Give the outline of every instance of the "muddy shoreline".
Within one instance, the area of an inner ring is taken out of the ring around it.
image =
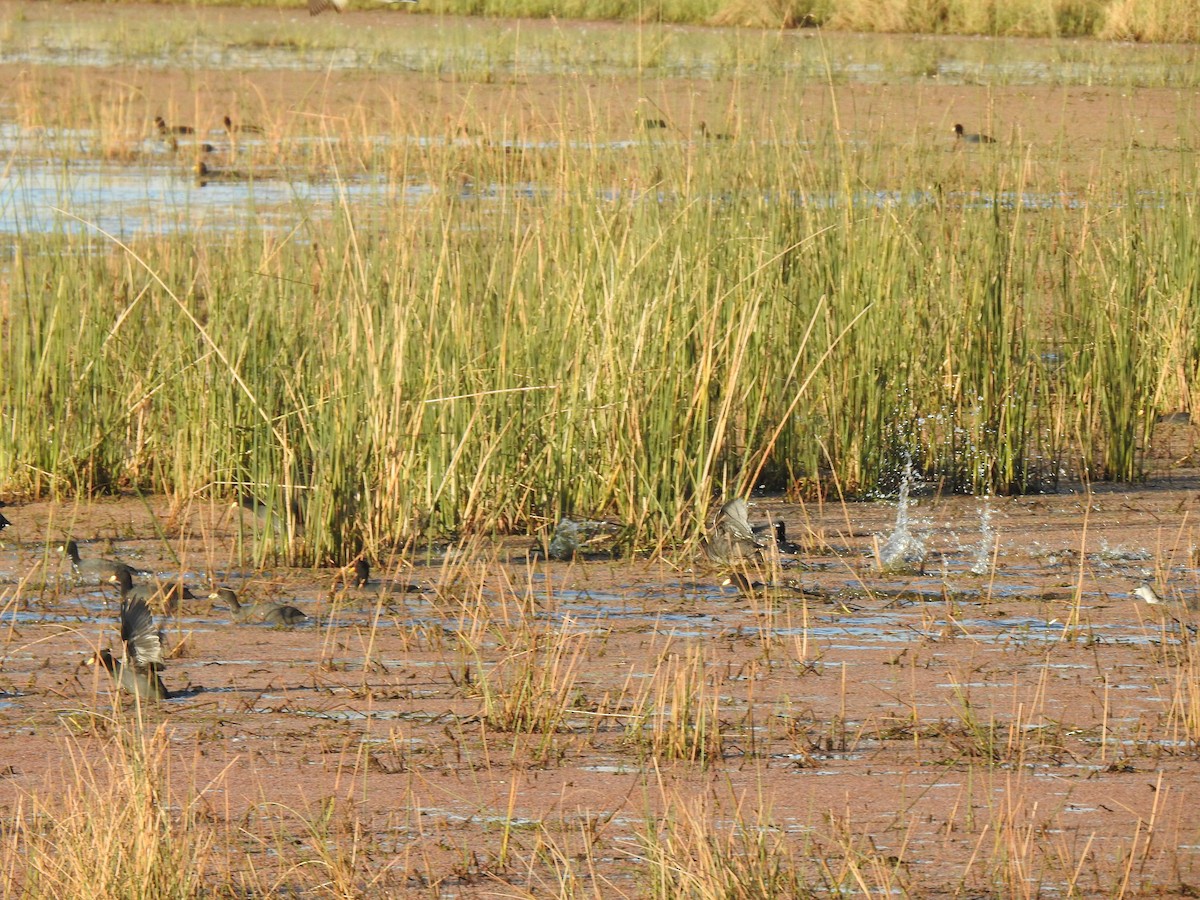
[[[1129,596],[1136,584],[1158,581],[1173,598],[1200,595],[1194,564],[1197,474],[1189,471],[1164,484],[987,501],[997,543],[986,573],[970,573],[980,537],[982,500],[923,497],[910,512],[930,551],[923,573],[881,574],[872,555],[895,523],[894,502],[807,507],[759,500],[754,515],[782,517],[806,548],[792,569],[805,592],[744,596],[691,558],[581,562],[521,561],[527,539],[475,544],[451,561],[382,565],[367,590],[335,588],[333,572],[244,569],[237,558],[236,528],[219,507],[189,512],[164,544],[144,505],[128,501],[17,506],[1,557],[7,638],[0,728],[5,734],[7,777],[0,781],[0,801],[11,816],[19,801],[71,776],[68,743],[89,752],[109,740],[114,703],[131,712],[105,675],[77,665],[100,644],[115,642],[115,608],[98,591],[66,582],[56,557],[42,570],[43,539],[69,522],[85,556],[109,551],[152,571],[176,571],[166,547],[179,555],[188,582],[233,582],[253,597],[296,603],[316,624],[291,631],[232,625],[227,614],[200,600],[167,624],[168,644],[179,648],[162,677],[180,696],[143,713],[167,729],[175,789],[202,794],[224,826],[282,803],[287,831],[330,800],[349,805],[366,853],[360,878],[381,896],[441,884],[461,896],[493,896],[501,882],[526,891],[536,879],[554,880],[535,850],[551,836],[569,847],[588,827],[600,896],[641,896],[646,823],[701,798],[715,823],[736,809],[768,819],[793,849],[846,864],[852,846],[889,871],[888,882],[921,897],[993,889],[1018,867],[1035,884],[1056,892],[1069,882],[1081,896],[1110,896],[1112,880],[1137,857],[1135,892],[1180,892],[1197,878],[1195,791],[1200,777],[1190,699],[1200,679],[1187,614],[1149,608]],[[578,641],[569,707],[553,733],[502,731],[490,724],[480,679],[504,686],[520,658],[561,639]],[[647,756],[654,712],[670,711],[670,665],[700,658],[701,684],[714,692],[720,725],[715,754],[693,761]],[[501,866],[498,822],[525,822]],[[466,847],[479,863],[473,874],[457,870]]]

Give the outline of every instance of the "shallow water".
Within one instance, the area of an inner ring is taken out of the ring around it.
[[[1194,48],[1122,46],[1096,43],[730,31],[649,26],[626,30],[585,24],[561,29],[549,23],[514,23],[404,15],[312,22],[294,12],[233,15],[228,23],[175,11],[156,29],[120,7],[99,17],[67,7],[59,17],[11,9],[3,63],[68,70],[129,65],[133,84],[158,71],[335,72],[421,73],[421,93],[439,94],[441,81],[522,86],[534,78],[709,80],[736,94],[746,79],[765,79],[763,93],[788,93],[806,85],[917,85],[905,102],[920,102],[928,88],[1016,85],[1159,85],[1177,87],[1200,82],[1200,56]],[[400,204],[414,206],[449,192],[485,207],[513,200],[552,205],[564,199],[549,184],[462,180],[449,185],[422,172],[396,181],[385,171],[337,177],[311,163],[329,155],[328,138],[291,134],[277,146],[256,135],[229,135],[218,127],[169,147],[153,132],[99,135],[74,127],[25,126],[33,117],[16,96],[0,102],[0,235],[85,234],[98,229],[117,237],[258,229],[291,232],[308,217],[329,217],[344,204],[363,211]],[[764,195],[707,189],[697,195],[626,186],[596,188],[596,204],[743,204],[748,202],[824,208],[845,205],[866,211],[947,205],[970,210],[1075,211],[1118,208],[1130,202],[1157,206],[1175,199],[1153,191],[1131,198],[1073,191],[1014,190],[1007,185],[943,191],[934,177],[915,189],[883,184],[860,186],[851,195],[784,184]],[[532,154],[612,154],[619,169],[622,156],[662,152],[665,165],[676,165],[680,153],[705,150],[692,119],[652,133],[633,126],[633,133],[557,140],[492,140],[490,149]],[[888,153],[893,141],[929,138],[851,127],[827,135],[818,111],[798,110],[785,130],[754,128],[720,147],[741,147],[750,159],[776,143],[802,155],[810,151],[796,133],[827,136],[849,151]],[[478,140],[429,132],[445,124],[438,113],[408,134],[358,132],[363,147],[414,153]],[[1132,125],[1114,150],[1141,139],[1146,153],[1187,150],[1186,128],[1148,138]],[[943,120],[937,145],[952,168],[963,162]],[[1015,121],[996,134],[1018,150],[1030,138]],[[660,100],[639,86],[638,114],[659,115]],[[279,122],[321,117],[298,106],[277,116]],[[194,174],[198,156],[219,173],[202,182]],[[998,147],[970,149],[981,162],[1012,150]],[[445,117],[466,127],[471,105]],[[690,101],[677,104],[676,115],[699,115]],[[945,120],[949,113],[932,104],[925,115]],[[506,112],[499,134],[511,135],[514,123]],[[1068,133],[1060,126],[1048,147],[1064,143]],[[292,160],[268,167],[263,159]],[[536,91],[526,104],[542,103]]]
[[[447,187],[419,179],[397,184],[383,176],[363,175],[336,181],[296,172],[264,170],[257,176],[249,168],[234,179],[200,179],[189,163],[163,157],[152,162],[121,164],[81,161],[60,164],[32,161],[0,174],[0,235],[106,233],[122,239],[203,231],[210,233],[250,229],[289,232],[306,217],[331,217],[342,203],[351,203],[359,210],[399,204],[417,206],[447,191]],[[1013,191],[932,193],[872,190],[855,193],[849,204],[855,209],[876,210],[903,207],[935,207],[944,204],[985,213],[997,207],[1032,212],[1121,208],[1123,200]],[[548,205],[564,198],[544,184],[463,184],[452,189],[462,199],[499,208],[513,199]],[[719,206],[732,206],[752,198],[729,194],[688,197],[677,193],[601,190],[594,196],[597,204],[640,202],[681,205],[698,199]],[[793,191],[771,195],[753,195],[756,202],[835,209],[846,202],[840,195]],[[1162,205],[1172,198],[1157,194],[1141,197],[1143,204]]]

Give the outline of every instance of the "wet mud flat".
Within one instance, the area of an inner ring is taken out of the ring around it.
[[[751,518],[782,518],[803,550],[771,576],[800,586],[742,592],[685,550],[669,558],[559,562],[527,557],[528,539],[470,542],[421,555],[380,561],[366,588],[345,587],[333,571],[245,568],[245,524],[218,505],[171,516],[164,504],[125,501],[63,507],[35,503],[9,509],[0,566],[5,644],[0,717],[5,749],[0,794],[4,819],[78,781],[80,760],[103,761],[117,734],[139,728],[162,736],[171,791],[201,804],[219,846],[210,876],[222,883],[317,895],[335,870],[365,896],[650,895],[657,878],[689,876],[704,848],[746,861],[760,850],[813,891],[891,889],[914,896],[1183,895],[1198,883],[1196,790],[1200,787],[1200,655],[1190,612],[1181,607],[1148,607],[1130,594],[1140,583],[1155,583],[1169,601],[1200,597],[1196,563],[1197,476],[1177,473],[1145,487],[995,499],[916,497],[906,511],[910,530],[928,550],[919,571],[880,572],[877,557],[898,520],[896,502],[801,505],[756,499]],[[177,697],[139,710],[100,670],[81,665],[99,646],[117,643],[114,593],[72,581],[52,546],[68,527],[86,556],[113,555],[160,575],[180,572],[199,596],[212,581],[236,587],[247,598],[295,603],[314,620],[294,630],[232,624],[228,612],[200,599],[164,621],[170,657],[162,678]]]

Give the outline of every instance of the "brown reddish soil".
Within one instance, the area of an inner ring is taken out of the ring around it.
[[[980,500],[921,497],[910,513],[930,552],[923,573],[880,574],[871,555],[892,530],[897,508],[890,502],[801,506],[759,500],[754,515],[782,517],[807,548],[784,577],[799,578],[805,591],[746,599],[685,553],[659,561],[527,562],[525,541],[473,545],[435,560],[391,560],[366,590],[336,588],[334,571],[246,570],[238,561],[238,517],[220,505],[170,515],[164,506],[131,501],[9,507],[4,550],[3,778],[0,805],[10,816],[23,796],[52,797],[72,775],[71,745],[97,755],[109,744],[114,701],[131,710],[104,674],[80,665],[99,645],[115,643],[115,612],[94,588],[73,585],[47,544],[68,530],[83,542],[84,556],[109,553],[156,572],[183,572],[190,584],[236,583],[248,596],[292,601],[314,616],[314,625],[287,631],[230,624],[228,614],[201,600],[168,624],[168,644],[177,648],[162,677],[180,695],[146,714],[167,729],[173,786],[181,796],[201,795],[212,822],[269,838],[246,858],[279,889],[311,883],[276,859],[278,833],[291,861],[315,858],[313,839],[300,822],[321,820],[326,801],[337,801],[340,840],[360,849],[352,874],[364,894],[542,895],[559,882],[552,859],[562,853],[598,896],[639,896],[648,889],[642,840],[652,821],[693,808],[713,834],[727,834],[731,822],[768,823],[810,885],[829,885],[853,872],[919,896],[986,893],[1063,892],[1070,883],[1081,896],[1187,891],[1199,886],[1200,656],[1186,610],[1166,615],[1129,597],[1135,585],[1161,577],[1172,597],[1200,596],[1195,560],[1198,474],[1186,471],[1137,488],[1099,487],[989,502],[999,543],[985,575],[970,574],[980,540]],[[653,759],[650,725],[634,726],[639,711],[672,709],[670,674],[691,655],[702,655],[705,689],[719,697],[720,748],[707,760]],[[555,640],[580,653],[573,671],[560,659],[560,681],[574,679],[569,710],[554,733],[512,733],[487,722],[481,692],[547,669]],[[227,861],[236,884],[241,857]]]

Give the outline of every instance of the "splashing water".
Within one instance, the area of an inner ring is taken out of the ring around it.
[[[912,476],[912,464],[910,458],[906,463],[900,486],[896,522],[892,533],[880,549],[879,556],[882,569],[888,571],[920,569],[928,552],[924,542],[914,535],[909,529],[909,493]]]
[[[987,574],[996,545],[997,536],[994,528],[991,523],[992,511],[990,504],[990,498],[984,497],[982,506],[979,543],[975,546],[974,562],[970,569],[971,574],[982,575]]]

